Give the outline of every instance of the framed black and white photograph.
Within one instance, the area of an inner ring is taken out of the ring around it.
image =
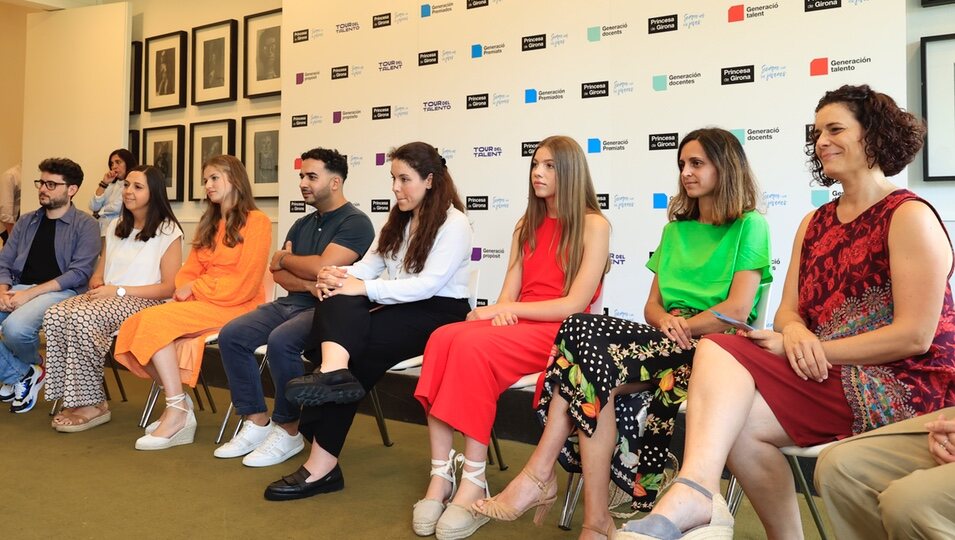
[[[928,129],[923,155],[924,181],[955,181],[955,34],[921,37],[922,97],[923,113]]]
[[[142,101],[143,51],[143,44],[140,40],[131,42],[130,57],[130,89],[129,114],[137,114],[141,113]]]
[[[143,129],[143,163],[156,166],[164,173],[168,199],[172,201],[183,202],[185,131],[185,127],[181,124]]]
[[[242,122],[242,153],[241,158],[248,172],[254,196],[258,198],[271,198],[278,197],[278,178],[279,170],[278,163],[279,147],[280,113],[243,117]]]
[[[281,22],[282,12],[281,8],[244,17],[244,97],[250,98],[281,95]]]
[[[190,157],[189,184],[189,200],[205,200],[205,194],[202,177],[202,165],[211,157],[224,154],[235,155],[236,121],[231,119],[194,123],[190,124]]]
[[[138,130],[128,130],[128,137],[127,148],[137,160],[137,161],[141,159],[140,148],[140,134]]]
[[[192,86],[191,103],[195,105],[235,101],[237,96],[237,30],[238,22],[233,19],[192,28]]]
[[[187,33],[183,31],[178,31],[146,39],[145,62],[145,111],[155,111],[186,107],[186,63]]]

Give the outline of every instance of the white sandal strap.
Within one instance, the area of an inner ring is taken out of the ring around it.
[[[478,478],[485,473],[487,461],[476,462],[463,458],[464,465],[475,469],[471,471],[462,469],[461,477],[462,481],[466,479],[484,490],[487,497],[490,497],[489,489],[486,481]]]
[[[190,412],[190,409],[186,408],[181,405],[184,401],[187,401],[188,397],[185,393],[182,393],[177,395],[165,398],[165,403],[167,408],[175,408],[181,410],[185,412]]]

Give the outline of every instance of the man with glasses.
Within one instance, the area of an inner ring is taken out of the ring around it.
[[[84,180],[81,166],[68,159],[50,158],[39,163],[40,179],[33,181],[39,192],[39,209],[22,215],[13,228],[9,241],[0,252],[0,364],[0,401],[11,402],[11,412],[20,413],[32,410],[44,381],[44,366],[38,351],[38,333],[45,311],[51,306],[67,298],[86,291],[100,249],[99,226],[92,217],[76,209],[70,202]]]

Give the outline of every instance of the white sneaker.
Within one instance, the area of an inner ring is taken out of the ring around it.
[[[15,397],[15,389],[13,384],[3,384],[0,387],[0,402],[12,402]]]
[[[242,461],[243,465],[251,467],[265,467],[281,463],[300,452],[304,449],[304,437],[299,433],[293,436],[289,435],[286,430],[275,423],[268,438],[253,451],[244,457]]]
[[[240,457],[250,453],[266,440],[272,430],[272,424],[271,422],[265,426],[258,426],[250,420],[244,420],[240,430],[233,439],[219,447],[214,452],[214,456],[218,458],[231,458]]]

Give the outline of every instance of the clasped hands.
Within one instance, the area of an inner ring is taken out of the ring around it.
[[[955,462],[955,420],[948,420],[940,413],[938,419],[927,423],[925,427],[929,430],[928,439],[928,449],[934,459],[939,465],[943,465]]]
[[[349,275],[345,267],[331,266],[324,266],[319,272],[313,293],[320,301],[338,295],[354,296],[367,294],[363,281],[351,275]]]
[[[484,306],[478,307],[469,312],[465,319],[469,321],[476,320],[491,320],[492,326],[506,326],[518,324],[518,317],[508,310],[508,303],[498,303],[490,306]]]
[[[747,332],[739,332],[739,334],[752,340],[760,347],[788,360],[790,366],[797,375],[804,380],[812,379],[817,382],[822,382],[828,378],[828,371],[832,366],[828,361],[819,338],[800,323],[790,323],[784,327],[782,333],[769,330],[755,330]]]

